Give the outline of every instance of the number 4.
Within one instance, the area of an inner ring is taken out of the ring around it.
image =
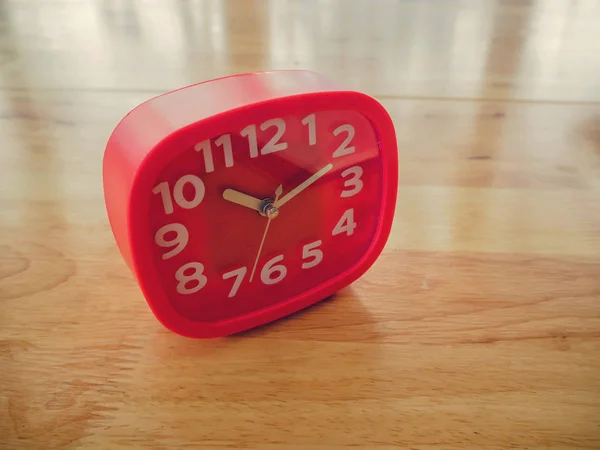
[[[344,233],[349,236],[352,235],[357,225],[354,219],[354,209],[350,208],[344,212],[340,219],[332,231],[332,235],[336,235]]]

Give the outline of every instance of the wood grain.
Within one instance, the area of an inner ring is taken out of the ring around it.
[[[600,63],[598,56],[600,5],[597,1],[549,1],[337,0],[168,1],[12,0],[0,4],[0,449],[170,449],[181,448],[310,449],[598,449],[600,445]],[[128,109],[157,94],[202,80],[248,70],[310,68],[380,99],[396,124],[400,155],[400,187],[393,233],[382,255],[365,276],[330,299],[273,324],[223,339],[197,342],[174,335],[157,324],[119,254],[108,226],[102,195],[101,160],[108,134]]]

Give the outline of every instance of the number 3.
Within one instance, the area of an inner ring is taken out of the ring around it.
[[[359,166],[355,166],[347,169],[340,174],[344,178],[350,176],[350,178],[344,182],[344,187],[350,187],[350,190],[343,190],[340,197],[350,197],[358,193],[362,190],[363,184],[362,180],[360,178],[363,173],[363,169]]]

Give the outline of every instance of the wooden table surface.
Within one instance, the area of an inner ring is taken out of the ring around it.
[[[0,443],[2,449],[217,449],[490,449],[600,449],[600,5],[599,1],[295,0],[196,1],[120,0],[8,0],[0,2]],[[363,277],[331,299],[288,318],[239,335],[213,340],[190,340],[167,331],[155,320],[115,245],[103,203],[101,168],[104,146],[113,127],[136,104],[168,90],[231,73],[288,68],[309,68],[380,99],[395,121],[399,145],[400,181],[393,232],[381,257]]]

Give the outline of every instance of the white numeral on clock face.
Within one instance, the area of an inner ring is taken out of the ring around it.
[[[352,235],[357,225],[354,219],[354,209],[350,208],[344,212],[340,219],[332,231],[332,235],[336,235],[344,233],[349,236]]]
[[[303,261],[311,257],[311,261],[307,261],[302,264],[302,268],[305,269],[311,268],[317,265],[322,261],[323,257],[323,251],[318,248],[322,243],[321,239],[317,241],[304,245],[302,255]]]
[[[262,123],[260,127],[262,131],[266,131],[267,129],[275,126],[277,130],[273,136],[266,145],[262,148],[261,153],[263,155],[284,150],[289,146],[286,142],[279,142],[282,136],[286,129],[286,125],[284,120],[280,118],[276,118],[274,119],[268,120]]]
[[[228,296],[230,298],[236,295],[247,271],[247,267],[244,266],[226,273],[221,276],[224,280],[235,277],[233,285]]]
[[[213,157],[210,140],[205,140],[193,146],[195,150],[202,153],[205,165],[205,169],[207,173],[213,172],[215,170]],[[231,138],[230,134],[224,134],[215,140],[215,145],[223,148],[225,164],[226,167],[231,167],[234,165]]]
[[[244,128],[240,133],[243,137],[244,136],[248,138],[249,145],[249,149],[250,157],[254,158],[258,156],[258,145],[256,131],[256,125],[252,124]]]
[[[344,187],[348,187],[352,189],[342,191],[341,197],[350,197],[358,193],[362,190],[363,184],[362,180],[360,178],[363,173],[363,169],[359,166],[355,166],[347,169],[342,172],[341,175],[343,178],[350,177],[349,179],[344,182]]]
[[[350,154],[355,151],[355,146],[349,146],[355,134],[355,131],[353,126],[349,124],[345,124],[336,128],[333,132],[334,135],[337,136],[341,133],[347,133],[346,137],[344,140],[334,152],[332,156],[335,158]]]
[[[233,155],[231,138],[231,134],[225,134],[215,140],[215,145],[223,147],[225,166],[228,167],[232,167],[234,163],[233,159]]]
[[[205,194],[205,188],[204,184],[200,178],[194,175],[189,174],[183,176],[176,182],[171,196],[170,190],[168,182],[163,182],[154,187],[152,191],[155,194],[160,194],[163,204],[165,214],[172,214],[174,210],[173,199],[177,205],[185,209],[191,209],[199,205],[203,199]],[[186,199],[183,193],[184,188],[189,182],[193,187],[193,195],[190,200]]]
[[[204,140],[194,146],[195,151],[202,153],[205,165],[205,170],[207,173],[215,171],[214,164],[211,147],[210,140]]]
[[[183,208],[190,209],[198,206],[204,197],[205,191],[205,186],[201,179],[194,175],[185,175],[176,182],[173,192],[173,196],[176,203]],[[187,183],[190,183],[194,188],[194,193],[192,198],[188,200],[184,197],[183,190]]]
[[[308,135],[309,145],[312,145],[311,146],[316,144],[316,132],[315,115],[314,113],[307,116],[302,120],[302,124],[308,126]]]
[[[287,272],[286,267],[281,264],[275,264],[278,262],[283,260],[284,256],[282,255],[278,255],[267,262],[263,268],[261,272],[261,280],[264,284],[269,285],[275,284],[279,282],[286,276]]]
[[[264,155],[284,150],[288,148],[287,142],[279,142],[283,135],[286,129],[286,124],[284,120],[280,118],[275,118],[263,122],[260,126],[261,131],[265,131],[270,128],[275,127],[276,131],[269,141],[264,145],[260,151],[261,154]],[[248,138],[250,157],[257,157],[259,153],[256,125],[252,124],[241,130],[240,134],[243,136]]]
[[[189,233],[184,225],[177,223],[172,223],[162,227],[155,233],[155,241],[157,245],[164,248],[173,247],[173,248],[162,255],[162,259],[166,260],[178,254],[184,250],[189,240]],[[165,236],[169,233],[175,233],[174,239],[165,239]]]
[[[280,262],[284,259],[284,255],[277,255],[265,263],[261,270],[260,277],[263,284],[268,285],[273,285],[278,283],[286,277],[287,273],[287,268]],[[316,266],[322,262],[324,256],[323,251],[319,248],[322,244],[321,239],[302,246],[302,258],[303,262],[301,266],[305,270]],[[197,278],[202,284],[202,280],[207,278],[202,274],[203,268],[201,264],[197,263],[189,263],[178,271],[177,278],[182,284]],[[246,266],[242,266],[221,275],[223,280],[234,279],[233,284],[228,295],[229,298],[234,297],[238,292],[246,276],[248,270]],[[185,276],[183,272],[186,268],[194,267],[198,267],[193,274]],[[189,293],[199,290],[202,286],[188,289]],[[200,275],[197,274],[200,270]]]
[[[195,262],[190,262],[180,267],[175,274],[175,277],[178,282],[177,287],[177,292],[181,294],[191,294],[197,292],[207,284],[207,278],[203,273],[204,267],[201,263]]]

